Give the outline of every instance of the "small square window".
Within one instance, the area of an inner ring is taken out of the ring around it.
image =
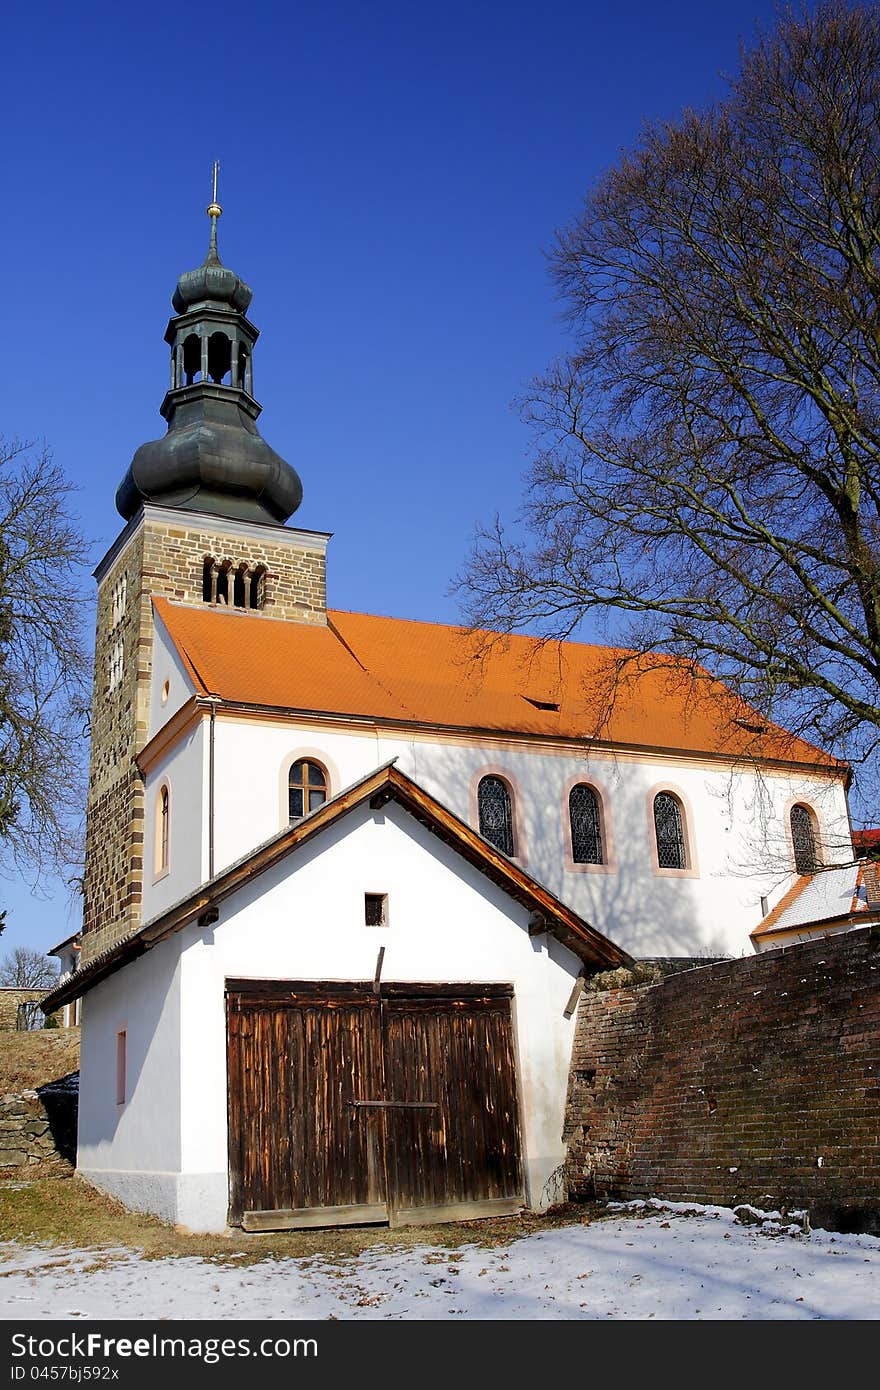
[[[383,927],[387,925],[387,894],[365,893],[365,925],[369,927]]]

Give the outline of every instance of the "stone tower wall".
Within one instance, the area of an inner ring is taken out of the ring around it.
[[[100,579],[98,591],[84,879],[82,965],[139,923],[143,856],[143,800],[141,780],[133,761],[146,727],[146,705],[140,689],[143,654],[149,652],[149,600],[142,582],[143,534],[136,531]],[[121,677],[111,691],[111,662],[118,642],[122,643]],[[113,591],[124,581],[126,601],[114,622]]]
[[[216,529],[207,517],[148,506],[99,572],[85,862],[82,961],[83,965],[140,925],[143,875],[144,804],[142,779],[134,760],[147,741],[152,654],[152,597],[160,596],[201,605],[204,559],[265,567],[264,608],[247,615],[253,622],[277,617],[308,623],[326,623],[326,587],[324,547],[290,530],[217,520]],[[120,678],[111,690],[111,671],[115,664]],[[125,587],[125,603],[120,605],[120,583]]]

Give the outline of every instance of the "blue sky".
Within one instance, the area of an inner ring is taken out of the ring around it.
[[[97,560],[121,528],[113,494],[138,444],[165,432],[158,410],[166,385],[165,327],[177,274],[200,263],[207,245],[211,161],[221,159],[220,255],[255,289],[250,316],[263,332],[253,362],[262,433],[302,475],[305,497],[294,524],[333,532],[328,565],[329,602],[337,607],[451,622],[460,615],[449,590],[478,520],[515,511],[530,439],[511,404],[530,378],[565,348],[566,337],[543,258],[556,229],[571,221],[592,184],[638,136],[642,124],[718,98],[738,65],[739,43],[773,22],[774,5],[751,0],[602,3],[389,3],[114,4],[49,2],[7,8],[0,61],[4,99],[0,433],[47,442],[78,489],[77,506]],[[78,908],[56,884],[36,899],[18,882],[6,882],[0,892],[11,919],[0,953],[22,943],[43,950],[78,926]]]

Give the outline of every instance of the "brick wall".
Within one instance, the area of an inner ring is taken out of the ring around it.
[[[140,925],[141,913],[144,830],[143,785],[134,761],[147,739],[152,658],[152,596],[161,596],[201,605],[204,559],[265,568],[263,610],[247,614],[247,621],[264,621],[268,617],[313,623],[326,623],[325,559],[322,544],[280,528],[242,524],[237,535],[235,524],[218,520],[216,529],[201,518],[168,509],[147,508],[99,574],[83,897],[82,964]],[[111,689],[110,675],[115,650],[121,642],[121,680]],[[125,584],[125,603],[119,603],[120,584]]]
[[[815,1224],[880,1231],[880,931],[870,928],[694,970],[645,986],[599,989],[582,996],[574,1045],[565,1128],[569,1189],[573,1196],[629,1199],[654,1195],[671,1200],[809,1207]]]

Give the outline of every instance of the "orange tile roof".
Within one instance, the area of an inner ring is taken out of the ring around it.
[[[856,850],[866,851],[880,847],[880,828],[868,828],[853,831],[853,844]]]
[[[737,757],[755,756],[844,770],[846,766],[808,743],[765,721],[716,680],[696,678],[670,666],[645,670],[622,686],[611,710],[596,698],[596,681],[615,655],[614,649],[572,642],[541,642],[519,635],[502,638],[481,658],[474,637],[465,628],[330,610],[326,626],[265,618],[206,606],[185,606],[160,597],[152,602],[201,693],[217,694],[227,702],[450,728],[579,740]]]

